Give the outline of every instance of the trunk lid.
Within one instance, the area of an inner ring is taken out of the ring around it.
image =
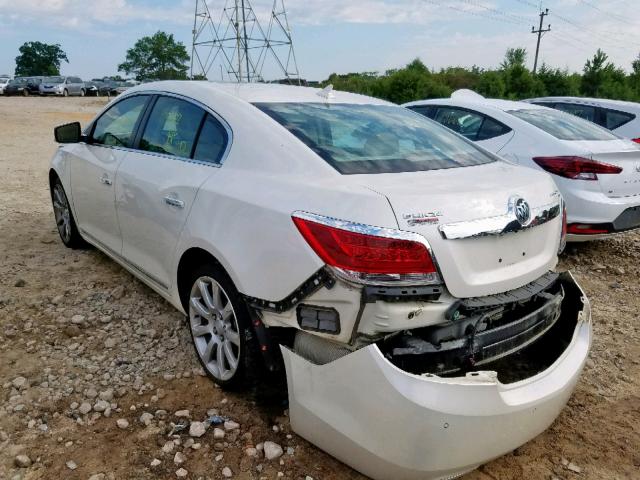
[[[531,210],[557,202],[559,198],[552,180],[545,174],[503,162],[496,162],[491,164],[434,171],[356,176],[369,188],[386,197],[394,211],[400,229],[420,234],[428,240],[450,294],[460,298],[491,295],[518,288],[538,278],[556,265],[561,229],[561,216],[539,226],[507,234],[454,239],[444,238],[438,227],[459,222],[471,222],[476,226],[493,217],[508,215],[510,198],[519,197],[527,201]]]

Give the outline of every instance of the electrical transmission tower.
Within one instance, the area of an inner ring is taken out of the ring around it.
[[[291,33],[283,0],[274,0],[267,28],[263,29],[249,0],[227,0],[217,21],[213,19],[211,6],[212,0],[196,0],[191,61],[191,78],[201,78],[216,77],[219,73],[221,81],[244,82],[262,82],[266,64],[270,75],[279,76],[290,83],[300,84],[300,78]]]
[[[544,29],[543,28],[544,17],[549,15],[549,10],[548,8],[545,10],[540,12],[539,17],[540,15],[540,23],[537,31],[533,25],[531,33],[538,35],[537,42],[534,64],[533,73],[535,74],[537,71],[538,60],[542,35],[547,32],[551,31],[551,26],[549,23],[548,28]]]

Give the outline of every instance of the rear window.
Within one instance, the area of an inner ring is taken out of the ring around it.
[[[363,174],[423,171],[471,166],[489,163],[495,160],[468,142],[455,135],[443,127],[408,109],[397,106],[311,103],[261,103],[256,106],[283,126],[342,174]]]
[[[571,114],[589,121],[597,123],[597,119],[596,108],[593,106],[579,104],[563,103],[559,103],[555,105],[555,109]]]
[[[561,140],[576,141],[605,141],[618,139],[618,137],[595,124],[572,115],[559,111],[548,109],[525,109],[521,110],[514,110],[507,112],[533,125],[551,135]]]

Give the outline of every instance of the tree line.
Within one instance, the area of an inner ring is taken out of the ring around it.
[[[535,75],[526,67],[527,51],[523,48],[509,48],[500,66],[494,69],[455,67],[442,68],[438,71],[430,69],[418,58],[403,68],[388,70],[382,74],[375,72],[340,74],[332,74],[321,85],[332,84],[335,89],[368,95],[399,103],[423,99],[449,97],[453,91],[464,88],[473,90],[487,97],[516,100],[541,96],[583,96],[635,101],[640,101],[640,56],[631,64],[632,70],[630,74],[610,61],[606,53],[600,49],[585,64],[582,73],[574,73],[543,64]]]
[[[341,74],[332,74],[320,84],[324,86],[332,84],[335,89],[368,95],[399,103],[430,98],[448,97],[453,91],[463,88],[471,89],[487,97],[511,99],[515,100],[540,96],[584,96],[636,101],[640,101],[640,55],[632,62],[630,74],[610,61],[606,53],[600,49],[586,61],[582,73],[574,73],[543,64],[535,75],[527,67],[527,51],[523,48],[509,48],[497,69],[454,67],[443,68],[437,71],[429,68],[418,58],[402,68],[388,70],[384,73],[372,72]],[[126,53],[125,61],[118,66],[118,70],[139,80],[152,79],[162,80],[175,79],[187,79],[189,55],[184,44],[175,40],[172,34],[159,31],[153,35],[142,37]],[[58,75],[62,61],[68,62],[67,56],[60,45],[50,45],[39,42],[28,42],[20,47],[20,54],[16,59],[16,76]]]

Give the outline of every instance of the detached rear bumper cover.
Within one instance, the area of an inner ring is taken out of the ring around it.
[[[293,429],[300,435],[350,466],[375,479],[440,479],[453,478],[514,449],[541,433],[552,423],[566,403],[576,384],[588,354],[592,336],[590,307],[588,301],[571,276],[566,274],[565,281],[575,286],[581,296],[576,325],[570,344],[551,366],[535,376],[513,384],[501,384],[493,372],[476,372],[460,378],[445,378],[413,375],[395,367],[383,356],[376,345],[371,345],[328,364],[318,366],[283,348],[289,391],[290,415]]]

